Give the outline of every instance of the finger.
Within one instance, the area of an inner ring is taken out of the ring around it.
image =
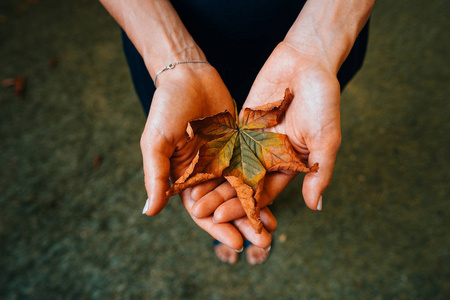
[[[269,209],[269,208],[266,207],[260,211],[260,217],[265,229],[271,234],[276,231],[277,225],[277,220]]]
[[[229,200],[221,204],[214,212],[214,221],[218,223],[222,223],[229,222],[236,219],[243,217],[246,215],[239,198],[236,197]]]
[[[170,158],[174,150],[174,146],[170,145],[165,138],[156,132],[151,134],[146,134],[147,130],[145,130],[141,138],[141,149],[143,157],[144,180],[148,198],[148,208],[144,213],[150,216],[158,214],[164,207],[167,204],[168,198],[165,193],[170,187],[169,179],[170,167]]]
[[[233,223],[245,239],[246,239],[256,246],[263,249],[267,249],[271,245],[272,237],[264,227],[260,234],[256,233],[254,229],[251,225],[249,219],[246,217],[244,217],[233,221]]]
[[[289,174],[278,172],[274,172],[266,175],[264,183],[264,189],[261,195],[260,204],[261,209],[266,206],[274,200],[295,176],[295,174]],[[228,222],[245,216],[245,212],[238,198],[234,198],[230,200],[225,202],[218,207],[214,212],[214,220],[218,223]]]
[[[330,146],[321,151],[311,151],[308,161],[311,166],[316,162],[319,162],[319,169],[317,173],[310,173],[306,174],[303,184],[303,189],[302,191],[305,202],[308,207],[313,210],[322,210],[322,196],[326,188],[330,183],[335,163],[336,156],[340,142],[340,140],[334,144],[335,146]],[[328,144],[333,145],[333,142]]]
[[[216,209],[219,206],[224,202],[232,198],[236,197],[236,190],[226,181],[220,185],[216,188],[208,193],[195,203],[192,208],[192,215],[198,218],[203,218],[208,216],[212,214]]]
[[[224,244],[233,249],[237,251],[241,251],[243,247],[243,240],[242,236],[236,227],[229,223],[217,224],[213,223],[212,218],[213,217],[209,217],[201,219],[197,219],[193,217],[194,222],[200,227],[207,232],[214,238]],[[189,214],[191,214],[191,209],[195,202],[189,197],[189,189],[182,193],[182,201],[185,207]]]
[[[224,178],[217,178],[205,182],[196,186],[191,189],[191,193],[190,196],[192,200],[196,201],[200,199],[208,193],[213,190],[223,182],[224,182]]]

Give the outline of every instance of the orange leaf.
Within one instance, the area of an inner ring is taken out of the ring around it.
[[[264,179],[266,172],[279,171],[306,172],[318,172],[318,163],[309,168],[305,165],[293,148],[287,136],[283,134],[261,131],[261,129],[277,125],[281,120],[288,106],[293,99],[293,95],[286,89],[284,99],[279,101],[252,109],[246,108],[238,124],[230,113],[226,111],[207,118],[199,119],[189,122],[187,130],[190,140],[195,136],[207,142],[200,149],[197,155],[185,172],[166,193],[170,196],[178,193],[185,189],[214,178],[224,176],[235,189],[245,211],[256,233],[260,233],[262,229],[262,224],[259,217],[260,206],[259,202],[263,188]]]
[[[256,202],[254,196],[254,192],[252,188],[247,185],[241,180],[237,177],[233,176],[225,176],[225,178],[237,192],[237,195],[240,200],[245,212],[248,217],[251,224],[257,233],[261,233],[262,229],[262,223],[259,216],[259,206]]]
[[[231,132],[237,129],[234,118],[228,111],[224,111],[213,116],[194,120],[188,123],[187,131],[190,141],[193,137],[195,135],[205,140],[210,140],[215,139]]]
[[[277,125],[280,121],[285,111],[293,99],[293,95],[286,88],[284,99],[280,100],[276,102],[253,108],[245,108],[243,116],[240,120],[241,129],[258,129],[270,127]]]

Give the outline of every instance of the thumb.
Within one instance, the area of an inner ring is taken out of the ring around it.
[[[158,214],[164,207],[167,203],[169,198],[166,194],[166,192],[170,187],[169,177],[170,173],[170,158],[172,155],[174,150],[174,146],[168,142],[166,138],[156,131],[149,131],[145,130],[141,138],[140,144],[143,157],[144,179],[146,191],[147,191],[148,199],[145,207],[143,213],[152,216]],[[146,134],[146,132],[154,132],[150,134]]]
[[[340,145],[340,137],[335,143],[323,143],[329,146],[310,152],[308,162],[310,166],[317,162],[319,163],[319,170],[315,173],[309,173],[304,177],[302,193],[306,204],[311,210],[322,210],[322,195],[329,184],[331,180],[332,174],[334,168],[336,156]]]

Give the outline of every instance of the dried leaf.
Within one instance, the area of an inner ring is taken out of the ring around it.
[[[204,140],[210,140],[215,139],[226,134],[233,132],[237,127],[236,123],[233,117],[228,111],[225,111],[210,117],[198,119],[189,122],[187,131],[190,141],[195,135]]]
[[[25,84],[25,77],[21,76],[19,76],[16,78],[15,85],[15,96],[19,98],[23,96]]]
[[[93,161],[92,160],[93,166],[94,168],[98,168],[100,165],[102,160],[102,156],[99,154],[98,154],[94,156]]]
[[[7,78],[3,79],[1,83],[2,87],[8,87],[15,86],[16,80],[16,78]]]
[[[305,165],[293,148],[286,135],[276,133],[261,131],[261,129],[277,125],[281,120],[293,97],[287,88],[284,99],[273,103],[251,109],[245,108],[242,118],[237,122],[229,112],[225,111],[210,117],[199,119],[189,122],[187,130],[190,140],[195,136],[204,141],[197,155],[185,172],[166,193],[169,196],[176,194],[187,188],[191,187],[208,180],[224,176],[236,191],[250,222],[257,233],[261,233],[262,225],[259,216],[260,205],[259,201],[262,190],[266,172],[277,171],[314,172],[318,171],[318,163],[309,168]]]
[[[236,191],[237,195],[240,200],[244,210],[246,213],[252,226],[255,230],[255,232],[260,233],[262,230],[262,223],[260,219],[260,207],[257,203],[256,199],[259,199],[260,195],[262,191],[264,179],[263,181],[263,177],[258,184],[256,192],[250,187],[243,182],[240,178],[233,176],[225,176],[226,179]]]
[[[15,96],[20,98],[21,97],[23,96],[25,85],[25,77],[23,76],[18,76],[15,78],[7,78],[2,80],[1,85],[3,87],[14,87]]]
[[[279,123],[285,112],[287,108],[293,99],[293,95],[286,88],[284,99],[280,100],[276,102],[253,108],[245,108],[243,116],[240,121],[240,125],[241,129],[258,129],[270,127],[274,126]]]

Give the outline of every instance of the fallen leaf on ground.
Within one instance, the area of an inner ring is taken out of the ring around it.
[[[9,78],[3,79],[1,83],[2,87],[9,87],[14,86],[14,89],[16,97],[22,97],[24,92],[25,84],[25,77],[23,76],[19,76],[15,78]]]
[[[93,166],[94,168],[98,168],[100,165],[102,160],[102,156],[99,154],[97,155],[95,155],[93,159]]]
[[[15,85],[15,96],[20,98],[21,97],[23,96],[25,84],[25,77],[21,76],[19,76],[16,78]]]
[[[7,87],[14,86],[16,82],[16,78],[5,78],[7,79],[3,79],[1,84],[3,88],[4,87]]]
[[[195,158],[185,172],[166,193],[167,196],[175,195],[187,188],[192,187],[205,181],[223,176],[235,189],[245,211],[256,233],[260,233],[263,226],[259,216],[260,205],[259,201],[263,186],[266,172],[279,171],[308,172],[317,172],[318,164],[308,168],[295,151],[286,135],[277,133],[262,131],[262,129],[278,125],[294,96],[286,89],[284,99],[273,103],[251,109],[245,108],[243,115],[238,121],[227,111],[208,117],[191,121],[188,125],[187,132],[191,141],[196,136],[204,142]]]

